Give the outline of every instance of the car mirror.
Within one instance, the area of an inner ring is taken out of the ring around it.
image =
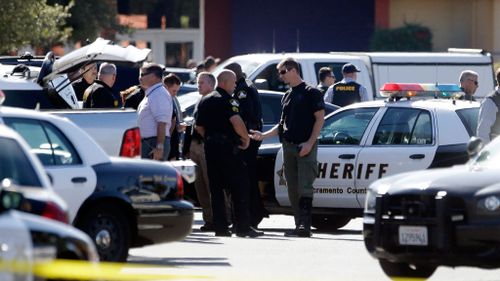
[[[256,79],[254,82],[254,84],[257,89],[268,90],[269,88],[269,83],[266,79],[260,78],[262,79]]]
[[[469,156],[469,158],[472,158],[478,155],[478,154],[481,150],[483,148],[484,144],[483,140],[479,137],[471,137],[467,145],[467,152]]]

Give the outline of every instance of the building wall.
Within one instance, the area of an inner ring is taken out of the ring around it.
[[[443,51],[450,47],[465,48],[477,48],[486,49],[492,51],[494,47],[494,35],[495,25],[493,25],[495,2],[497,6],[500,1],[496,0],[421,0],[417,1],[409,0],[391,0],[389,11],[389,27],[393,28],[402,26],[405,22],[422,24],[430,28],[433,34],[433,48],[437,51]]]
[[[231,10],[233,1],[229,0],[204,0],[205,10],[204,37],[205,43],[205,56],[210,55],[221,58],[226,58],[231,56],[231,52],[232,44],[231,46],[232,26],[235,24],[231,22]]]
[[[230,55],[259,52],[289,52],[299,51],[304,52],[354,51],[368,50],[370,39],[374,29],[374,0],[331,1],[321,0],[298,1],[286,0],[255,0],[251,1],[243,0],[232,0],[231,27],[231,50]],[[210,11],[208,4],[211,0],[207,2],[206,12]],[[206,28],[210,28],[208,18]],[[210,39],[205,37],[206,44]]]

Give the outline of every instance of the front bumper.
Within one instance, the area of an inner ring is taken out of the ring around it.
[[[180,241],[190,234],[192,228],[194,212],[194,208],[192,204],[183,200],[177,200],[173,201],[167,201],[151,203],[137,203],[132,206],[136,210],[137,218],[137,232],[138,236],[133,246],[138,246],[157,243]]]
[[[435,205],[426,209],[433,210],[422,216],[409,216],[402,213],[394,215],[394,207],[392,210],[381,198],[377,198],[377,209],[375,214],[365,214],[363,234],[366,248],[372,256],[393,262],[455,266],[474,266],[484,268],[493,268],[500,267],[500,223],[500,219],[477,221],[469,221],[464,203],[456,204],[461,200],[436,200]],[[428,235],[428,244],[424,246],[418,246],[400,245],[399,238],[399,226],[426,226]]]

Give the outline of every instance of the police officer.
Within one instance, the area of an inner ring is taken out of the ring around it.
[[[246,79],[240,65],[237,63],[232,63],[224,67],[235,73],[237,78],[235,92],[234,90],[233,98],[239,102],[240,115],[244,122],[247,129],[261,131],[263,126],[262,117],[262,111],[260,97],[256,88],[252,83],[252,82]],[[255,229],[263,218],[267,215],[262,204],[260,193],[258,186],[257,169],[257,156],[261,141],[251,140],[249,146],[246,150],[242,151],[245,163],[246,163],[248,172],[250,187],[250,210],[251,224]]]
[[[289,198],[295,218],[296,229],[285,232],[285,236],[311,237],[311,215],[313,196],[313,183],[317,176],[318,171],[317,160],[317,139],[324,122],[325,106],[321,92],[317,89],[305,83],[300,76],[299,65],[293,58],[288,58],[281,61],[276,67],[281,78],[290,88],[285,94],[282,100],[282,113],[279,124],[273,128],[263,133],[251,130],[252,138],[261,140],[267,137],[279,135],[282,142],[285,176]]]
[[[116,80],[116,65],[108,63],[102,63],[99,69],[98,79],[90,86],[86,89],[83,98],[83,108],[114,108],[119,107],[120,103],[113,93],[112,88]]]
[[[84,93],[87,88],[94,83],[95,80],[97,76],[97,64],[95,63],[90,63],[80,69],[80,73],[82,76],[81,78],[73,82],[72,85],[73,88],[75,93],[78,100],[81,101],[83,100]]]
[[[324,96],[324,101],[337,105],[342,107],[350,104],[362,101],[366,101],[370,99],[368,95],[367,91],[365,87],[356,82],[357,74],[360,70],[354,65],[350,63],[346,63],[342,68],[343,79],[329,88]]]
[[[318,74],[319,83],[316,88],[317,88],[324,94],[330,86],[334,84],[336,80],[335,76],[332,71],[329,67],[323,67],[319,69]]]
[[[479,84],[478,81],[479,77],[478,73],[471,70],[465,70],[461,72],[459,80],[460,84],[460,89],[466,94],[462,96],[458,99],[463,100],[474,101],[476,100],[474,96]]]
[[[484,144],[488,143],[500,134],[500,67],[496,72],[497,87],[495,91],[494,91],[488,95],[482,100],[480,108],[478,117],[477,136],[483,140]],[[475,80],[477,82],[477,75]]]
[[[215,91],[203,97],[198,105],[198,114],[196,118],[196,130],[203,136],[208,173],[215,232],[215,236],[231,236],[226,218],[224,189],[230,189],[235,215],[234,228],[238,237],[256,237],[264,234],[263,232],[257,231],[250,226],[249,207],[249,183],[243,179],[247,178],[246,169],[240,150],[248,148],[250,141],[246,127],[239,114],[238,102],[231,97],[236,85],[236,75],[231,70],[223,70],[217,77],[218,86]]]

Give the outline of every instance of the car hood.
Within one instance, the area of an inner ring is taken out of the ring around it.
[[[428,193],[435,194],[440,191],[446,191],[448,195],[454,195],[458,196],[473,195],[481,189],[500,182],[500,170],[491,168],[479,169],[466,165],[460,165],[455,167],[447,168],[426,170],[415,172],[404,173],[384,178],[375,182],[371,187],[376,190],[380,194],[386,193],[391,195],[406,194],[415,194]]]
[[[109,40],[98,38],[93,43],[75,50],[63,56],[54,62],[51,75],[54,75],[71,72],[79,68],[90,61],[104,61],[112,63],[141,63],[146,60],[151,52],[151,50],[147,48],[143,49],[138,49],[137,47],[130,45],[126,47],[122,47],[118,45],[115,45]]]

